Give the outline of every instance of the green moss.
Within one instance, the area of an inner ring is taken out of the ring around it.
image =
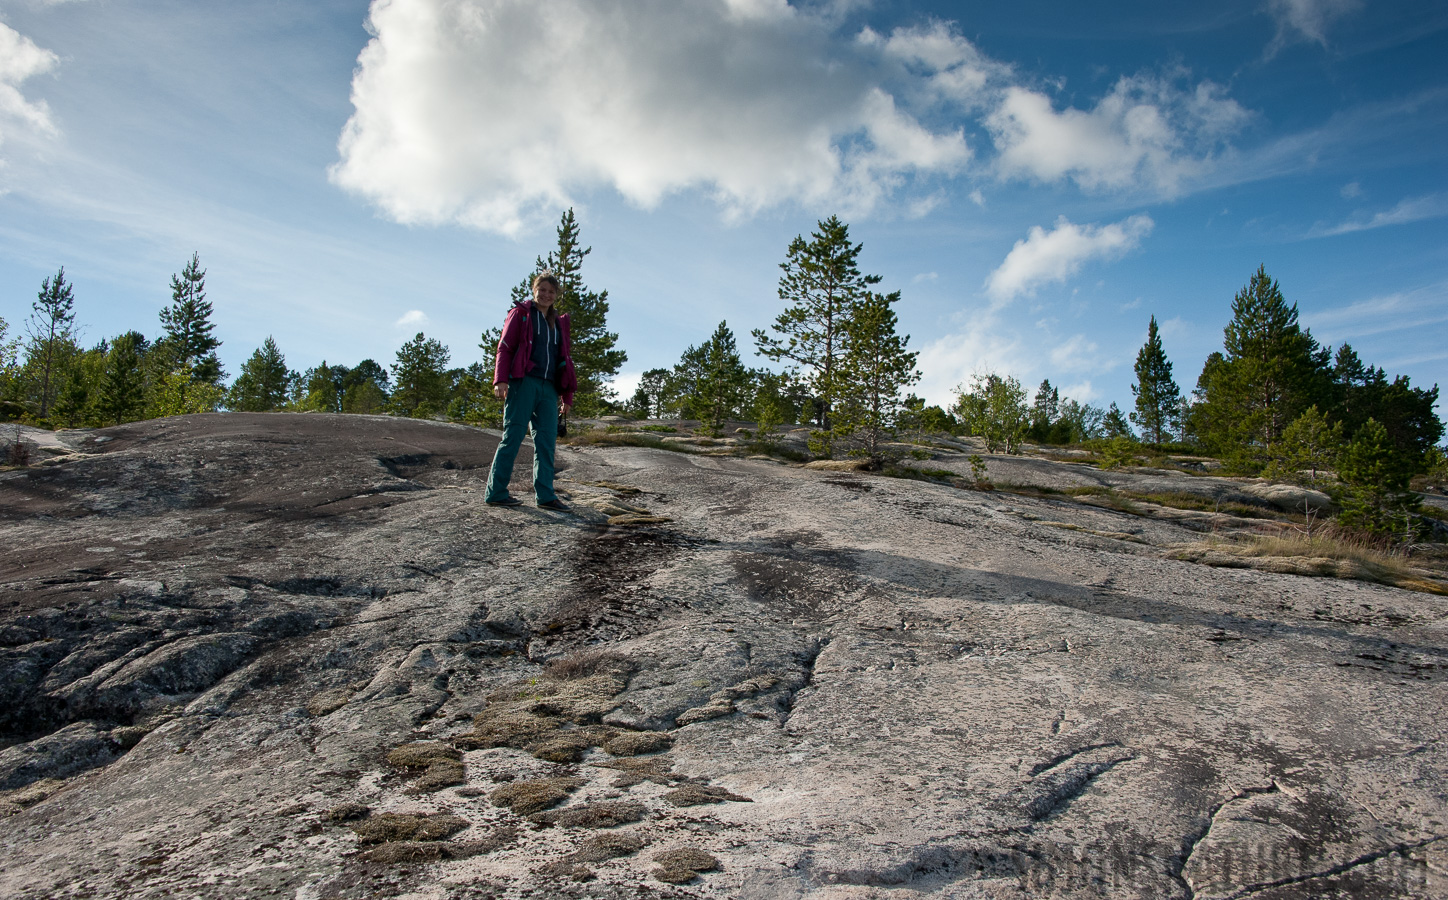
[[[695,879],[701,872],[716,871],[720,868],[719,860],[706,852],[690,848],[682,848],[655,854],[654,861],[660,863],[660,868],[655,869],[651,874],[656,880],[670,884],[685,884]]]
[[[594,763],[598,767],[619,770],[622,774],[612,783],[615,788],[630,788],[646,781],[662,785],[672,784],[680,780],[672,771],[672,760],[665,756],[653,756],[641,759],[626,758]]]
[[[646,845],[645,839],[636,834],[624,832],[604,832],[588,838],[572,856],[580,861],[596,863],[636,853]]]
[[[567,763],[580,761],[587,750],[605,743],[618,733],[613,729],[596,726],[554,730],[545,735],[540,741],[528,745],[526,749],[537,758],[557,763]]]

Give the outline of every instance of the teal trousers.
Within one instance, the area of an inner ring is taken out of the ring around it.
[[[511,382],[504,406],[503,436],[497,448],[490,472],[485,500],[491,502],[506,499],[516,457],[526,432],[531,429],[534,444],[533,465],[533,486],[537,503],[544,503],[556,499],[553,485],[555,472],[555,455],[559,414],[559,396],[554,385],[540,378],[526,377],[521,380]]]

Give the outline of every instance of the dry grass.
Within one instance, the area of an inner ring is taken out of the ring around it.
[[[1211,538],[1199,543],[1176,548],[1169,553],[1168,557],[1224,567],[1240,567],[1280,573],[1368,581],[1431,594],[1448,595],[1447,571],[1428,571],[1411,565],[1406,555],[1360,540],[1325,530],[1313,535],[1292,532],[1269,536],[1253,536],[1238,540]]]

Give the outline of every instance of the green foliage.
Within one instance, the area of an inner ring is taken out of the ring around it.
[[[272,337],[268,335],[262,347],[256,350],[243,365],[240,373],[229,391],[227,404],[232,410],[254,412],[274,411],[282,408],[287,404],[294,384],[298,379],[295,374],[289,371],[284,358]]]
[[[972,479],[977,486],[988,484],[988,468],[983,458],[976,454],[971,454],[968,458]]]
[[[1325,415],[1314,404],[1285,429],[1281,439],[1272,449],[1267,467],[1262,471],[1265,478],[1316,485],[1324,469],[1332,468],[1343,445],[1343,423],[1330,423]]]
[[[1350,346],[1345,343],[1337,349],[1332,372],[1337,405],[1335,418],[1343,422],[1347,435],[1352,435],[1371,417],[1384,427],[1397,450],[1421,469],[1425,464],[1426,454],[1443,435],[1444,429],[1434,410],[1439,394],[1437,385],[1430,389],[1413,388],[1406,376],[1399,376],[1389,382],[1383,369],[1364,365]]]
[[[1190,425],[1191,432],[1211,450],[1247,466],[1281,438],[1284,429],[1312,404],[1326,398],[1330,385],[1326,352],[1298,322],[1297,305],[1288,305],[1277,283],[1260,268],[1232,302],[1232,318],[1224,331],[1224,353],[1210,356],[1198,382],[1198,399]]]
[[[563,214],[557,230],[557,248],[535,261],[535,273],[550,271],[560,280],[561,290],[555,304],[559,311],[570,315],[570,342],[578,384],[574,402],[575,411],[583,417],[607,413],[615,395],[608,383],[627,359],[625,351],[617,348],[618,334],[607,331],[608,291],[592,292],[583,284],[581,273],[583,260],[592,250],[579,244],[580,227],[571,207]],[[531,275],[512,290],[513,302],[532,298]]]
[[[1115,469],[1136,464],[1139,444],[1128,436],[1119,434],[1114,436],[1102,446],[1098,460],[1100,467],[1104,469]]]
[[[450,375],[453,385],[446,413],[450,420],[491,427],[502,427],[503,401],[494,394],[492,385],[493,367],[482,363],[475,363],[463,370],[456,370]]]
[[[1111,439],[1122,438],[1133,440],[1134,435],[1125,415],[1119,408],[1116,403],[1112,402],[1102,418],[1100,429],[1103,436]]]
[[[1418,497],[1408,489],[1414,467],[1394,445],[1385,427],[1370,417],[1342,452],[1338,466],[1342,511],[1339,516],[1340,523],[1372,535],[1409,540],[1413,537],[1413,513],[1417,511]]]
[[[17,338],[8,337],[10,325],[0,317],[0,402],[14,402],[18,395],[21,370],[19,364],[18,353],[20,342]]]
[[[93,407],[97,399],[97,390],[105,370],[107,349],[103,342],[100,346],[88,350],[72,349],[59,372],[56,396],[51,412],[51,424],[60,427],[78,427],[94,423],[97,414]]]
[[[988,452],[1018,453],[1030,422],[1030,412],[1025,404],[1026,392],[1014,377],[989,374],[974,376],[970,391],[957,387],[957,400],[951,410],[960,422],[966,435],[984,438]]]
[[[29,346],[27,352],[27,367],[34,387],[33,397],[42,420],[48,416],[58,388],[61,372],[76,350],[74,326],[74,305],[73,286],[66,282],[62,266],[54,278],[46,277],[32,306]]]
[[[752,332],[759,354],[774,361],[787,360],[805,368],[805,385],[821,401],[816,423],[826,430],[832,427],[831,417],[837,393],[835,374],[846,348],[843,332],[854,307],[882,277],[861,274],[857,260],[863,245],[849,243],[848,226],[834,216],[818,223],[819,230],[812,233],[809,242],[799,235],[789,244],[777,296],[788,305],[772,325],[775,337],[758,328]]]
[[[914,368],[918,353],[906,351],[909,336],[896,333],[897,317],[891,305],[900,300],[899,291],[886,295],[867,291],[854,305],[843,329],[845,350],[834,378],[837,391],[833,432],[839,437],[856,436],[861,440],[863,450],[870,458],[879,458],[881,440],[895,430],[902,407],[901,390],[919,381],[920,373]]]
[[[179,275],[173,275],[171,283],[172,295],[171,305],[160,312],[160,321],[166,333],[163,341],[169,344],[175,356],[175,365],[188,367],[192,372],[192,379],[214,385],[219,384],[225,374],[215,353],[221,342],[213,336],[214,326],[210,320],[213,310],[213,304],[205,298],[205,271],[199,266],[199,254],[194,253]]]
[[[190,366],[183,363],[181,366],[166,373],[157,380],[148,399],[147,418],[155,418],[215,411],[225,398],[226,390],[220,386],[198,379]]]
[[[642,418],[658,418],[664,415],[665,405],[669,397],[671,372],[663,368],[656,368],[644,372],[634,395],[626,405],[628,411]]]
[[[699,419],[709,434],[718,436],[725,420],[742,416],[746,407],[751,379],[739,356],[734,336],[726,322],[721,322],[709,340],[697,347],[690,346],[675,366],[670,379],[670,392],[676,399],[683,417]]]
[[[396,362],[392,368],[392,380],[395,385],[389,404],[390,410],[395,414],[427,419],[446,406],[448,390],[447,367],[450,355],[446,347],[435,339],[428,339],[420,332],[397,351]]]
[[[131,331],[116,337],[111,343],[105,357],[104,370],[101,376],[95,407],[97,415],[104,424],[117,425],[140,418],[144,414],[146,386],[142,358],[147,342],[138,332]]]
[[[1153,315],[1150,319],[1147,341],[1138,354],[1134,367],[1138,382],[1131,388],[1136,398],[1134,411],[1129,419],[1140,427],[1143,440],[1153,443],[1162,443],[1179,426],[1178,417],[1181,406],[1181,391],[1172,376],[1172,365],[1165,355],[1156,321]]]

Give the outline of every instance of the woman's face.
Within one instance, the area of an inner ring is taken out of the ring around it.
[[[534,300],[537,306],[546,313],[555,302],[558,290],[551,282],[545,281],[540,281],[533,287]]]

